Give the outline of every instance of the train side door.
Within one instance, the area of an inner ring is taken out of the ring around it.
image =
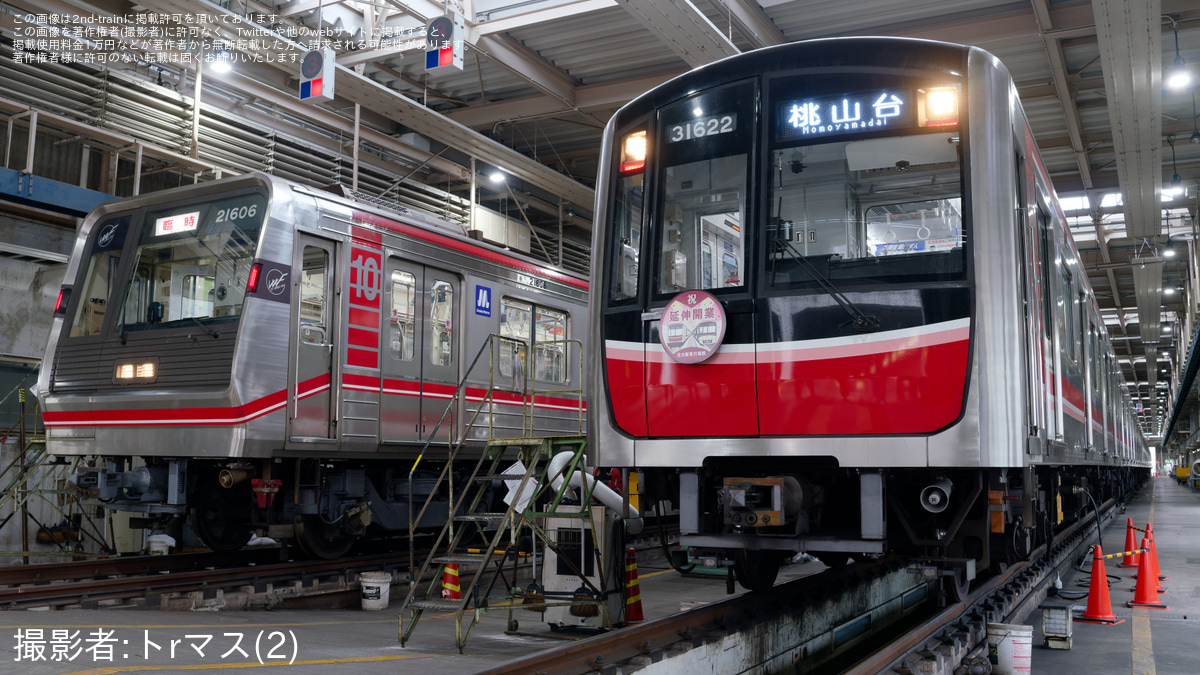
[[[298,234],[293,269],[298,271],[294,282],[293,307],[295,358],[291,371],[289,404],[290,438],[307,440],[332,440],[336,438],[336,408],[334,396],[338,389],[334,364],[337,353],[338,318],[337,295],[335,289],[335,242]]]
[[[424,304],[421,310],[423,340],[422,351],[416,355],[421,364],[421,385],[420,436],[422,440],[432,439],[439,442],[449,442],[454,438],[453,429],[458,418],[456,409],[447,413],[447,408],[452,402],[458,382],[458,342],[455,338],[460,329],[458,311],[461,300],[461,281],[457,274],[425,266],[421,297]]]
[[[410,442],[427,440],[450,402],[457,385],[456,309],[461,284],[456,274],[392,258],[387,263],[384,280],[387,321],[382,338],[383,395],[380,433],[383,442]],[[437,441],[450,440],[455,417],[449,414],[436,432]]]
[[[420,440],[421,362],[418,355],[424,352],[421,316],[424,304],[420,291],[423,285],[424,268],[392,258],[387,263],[384,279],[385,312],[388,316],[382,338],[383,342],[381,363],[383,376],[383,395],[381,400],[380,437],[383,442],[410,442]]]

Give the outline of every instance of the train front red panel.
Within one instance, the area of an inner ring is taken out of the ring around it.
[[[659,345],[649,345],[647,349],[646,378],[646,393],[649,435],[656,437],[751,436],[759,433],[755,386],[754,353],[740,345],[725,345],[713,356],[703,362],[692,364],[678,363],[671,359]]]
[[[853,337],[757,345],[757,350],[739,345],[724,345],[715,357],[698,364],[676,364],[656,345],[645,345],[645,357],[632,343],[606,342],[609,394],[616,423],[626,432],[637,437],[786,436],[932,433],[949,425],[960,415],[966,391],[969,356],[970,320],[962,319],[922,327]],[[645,389],[638,386],[644,372]]]
[[[969,321],[964,319],[923,327],[856,337],[758,346],[758,389],[762,435],[818,435],[919,434],[934,432],[951,424],[961,413],[966,388],[969,348]]]

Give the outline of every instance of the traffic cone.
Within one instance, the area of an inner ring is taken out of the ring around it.
[[[1134,551],[1137,547],[1137,542],[1132,518],[1128,518],[1127,527],[1127,533],[1124,551]],[[1138,568],[1140,561],[1140,554],[1136,553],[1125,557],[1117,566],[1120,568]]]
[[[1083,614],[1074,619],[1077,621],[1113,625],[1123,623],[1125,619],[1117,618],[1112,612],[1103,554],[1100,546],[1096,545],[1094,549],[1093,567],[1090,582],[1087,607]]]
[[[443,599],[457,600],[461,600],[461,595],[459,581],[459,571],[456,563],[450,563],[445,565],[443,574],[441,595]]]
[[[1142,567],[1141,572],[1137,576],[1137,581],[1134,600],[1125,603],[1130,607],[1141,607],[1165,609],[1169,607],[1160,602],[1158,598],[1156,576],[1151,568],[1153,563],[1148,553],[1143,557],[1150,562]],[[1142,541],[1142,548],[1150,547],[1149,533]]]
[[[1147,524],[1147,533],[1150,543],[1150,550],[1149,554],[1153,561],[1155,575],[1158,581],[1169,581],[1169,579],[1161,574],[1153,530],[1151,525]],[[1166,592],[1166,589],[1160,586],[1158,593]]]
[[[639,586],[635,548],[627,548],[626,568],[626,623],[631,624],[644,622],[644,617]]]

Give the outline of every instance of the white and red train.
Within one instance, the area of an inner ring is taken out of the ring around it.
[[[1027,554],[1056,524],[1079,517],[1091,500],[1120,496],[1146,474],[1150,458],[1096,303],[1011,79],[1000,60],[978,48],[910,39],[842,38],[781,45],[720,60],[671,80],[623,107],[607,125],[597,198],[592,296],[591,463],[641,470],[649,497],[678,503],[683,543],[695,559],[732,566],[748,588],[769,587],[784,556],[807,550],[832,564],[895,551],[940,565],[953,592],[962,592],[979,569]]]
[[[81,477],[113,509],[137,512],[146,528],[176,528],[188,514],[201,541],[215,549],[238,549],[255,529],[288,536],[294,527],[302,547],[323,558],[340,555],[371,526],[388,532],[409,528],[409,469],[427,441],[441,448],[462,438],[478,447],[490,436],[517,436],[532,423],[535,434],[580,433],[583,417],[581,347],[587,341],[587,279],[468,237],[461,226],[408,210],[385,210],[264,175],[254,174],[109,202],[85,218],[66,275],[38,385],[51,454],[96,456],[95,471]],[[440,465],[431,451],[411,489],[418,508],[432,489]],[[433,528],[445,521],[446,499],[440,498],[420,525]]]

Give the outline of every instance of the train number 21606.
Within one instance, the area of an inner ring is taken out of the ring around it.
[[[220,209],[217,211],[216,223],[231,221],[237,221],[256,216],[257,210],[257,204],[253,204]]]

